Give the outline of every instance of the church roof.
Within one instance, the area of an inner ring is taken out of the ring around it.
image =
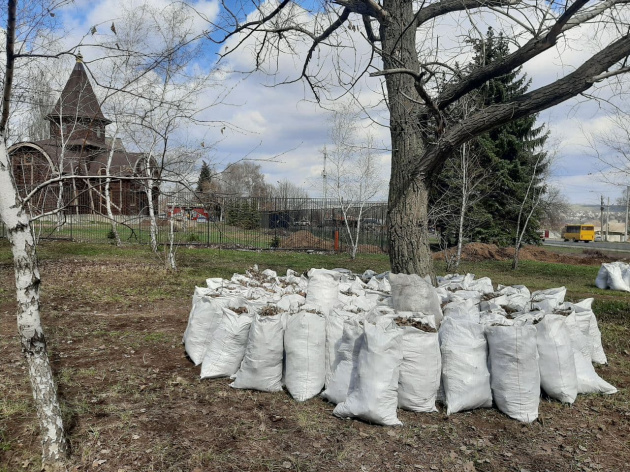
[[[81,56],[79,55],[73,70],[58,100],[48,118],[69,117],[100,121],[107,123],[112,123],[103,114],[97,98],[92,88]]]

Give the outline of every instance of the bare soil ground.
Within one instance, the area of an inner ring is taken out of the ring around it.
[[[447,416],[443,410],[434,414],[399,413],[404,427],[386,428],[332,417],[333,406],[318,398],[298,404],[285,393],[272,394],[231,389],[229,380],[199,381],[199,370],[186,357],[180,341],[187,322],[193,283],[166,273],[154,265],[127,260],[90,261],[79,257],[42,264],[43,319],[72,449],[71,471],[332,471],[600,471],[630,471],[630,415],[628,387],[630,383],[629,325],[627,318],[603,326],[605,347],[611,363],[597,371],[621,391],[615,396],[580,396],[573,408],[543,399],[540,406],[540,420],[530,425],[520,424],[492,408]],[[7,264],[0,267],[0,471],[38,471],[40,450],[38,425],[16,333],[12,267]]]
[[[549,249],[537,246],[524,246],[521,250],[519,256],[520,260],[524,260],[577,265],[599,265],[602,263],[623,260],[627,255],[623,254],[609,255],[601,251],[592,249],[586,249],[580,254],[559,253]],[[512,260],[514,253],[514,249],[510,247],[508,248],[499,247],[495,244],[475,243],[470,243],[463,246],[462,251],[462,261],[476,262],[492,260],[499,261]],[[444,252],[437,252],[432,256],[436,259],[444,259]],[[456,252],[456,248],[447,249],[450,256]]]
[[[291,235],[282,239],[280,243],[280,248],[287,249],[318,249],[328,251],[334,251],[334,245],[332,241],[327,240],[317,237],[308,231],[302,230],[291,234]],[[358,248],[358,253],[367,253],[376,254],[384,252],[379,246],[362,244]],[[350,250],[347,246],[346,250]]]

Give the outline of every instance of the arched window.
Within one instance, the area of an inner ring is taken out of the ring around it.
[[[23,184],[27,187],[32,187],[34,184],[34,177],[35,179],[34,171],[33,154],[24,154],[21,160],[21,176],[23,180]]]

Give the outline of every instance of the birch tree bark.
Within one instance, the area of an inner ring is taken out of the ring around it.
[[[0,116],[0,218],[5,225],[13,256],[16,286],[17,312],[17,324],[22,350],[28,365],[28,373],[41,430],[42,452],[42,463],[45,469],[54,470],[63,468],[63,463],[68,451],[59,402],[47,351],[46,340],[41,323],[40,314],[40,278],[37,261],[36,246],[28,213],[21,201],[13,178],[11,165],[7,151],[5,134],[8,120],[15,61],[15,37],[17,0],[7,0],[6,58],[2,99],[2,112]]]
[[[106,167],[106,176],[104,192],[107,215],[111,225],[111,228],[117,247],[123,246],[122,244],[119,233],[117,229],[117,222],[113,215],[111,197],[110,189],[111,177],[111,166],[116,143],[117,133],[115,133],[112,138],[111,147],[108,156]]]

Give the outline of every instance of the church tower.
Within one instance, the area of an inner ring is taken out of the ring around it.
[[[56,104],[46,118],[50,123],[50,135],[51,139],[62,142],[68,145],[75,145],[86,147],[105,148],[105,128],[110,122],[103,114],[96,96],[90,83],[86,69],[83,61],[83,57],[79,54],[72,72]]]

